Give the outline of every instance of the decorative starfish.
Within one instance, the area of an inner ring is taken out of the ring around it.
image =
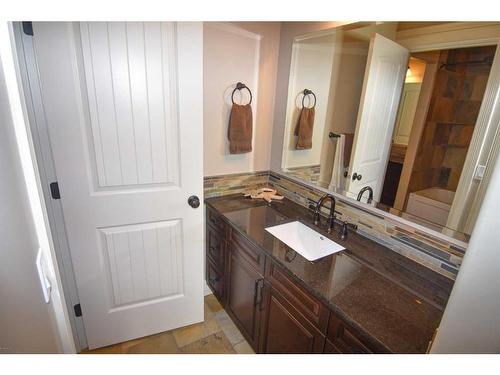
[[[245,198],[249,196],[253,199],[263,199],[270,203],[271,203],[273,199],[276,200],[281,200],[285,197],[278,195],[276,190],[268,188],[260,188],[262,189],[248,191],[248,192],[244,193]]]

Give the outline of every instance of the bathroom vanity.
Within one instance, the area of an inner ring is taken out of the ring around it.
[[[327,234],[324,217],[318,226],[314,225],[313,212],[287,199],[269,204],[237,195],[206,199],[206,280],[211,289],[250,344],[257,353],[425,353],[439,323],[452,286],[453,281],[352,231],[342,240],[338,223],[331,234]],[[265,228],[295,220],[299,221],[347,249],[311,262],[306,259],[269,233]]]

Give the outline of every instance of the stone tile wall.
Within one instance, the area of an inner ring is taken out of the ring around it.
[[[492,61],[495,53],[495,47],[490,46],[486,47],[467,48],[441,51],[440,64],[447,64],[437,71],[430,105],[425,125],[411,177],[409,191],[413,192],[432,187],[440,187],[452,191],[456,191],[484,94],[491,66],[490,64],[477,64],[476,61]]]

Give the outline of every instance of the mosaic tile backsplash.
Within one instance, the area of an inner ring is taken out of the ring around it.
[[[265,187],[268,187],[269,171],[261,171],[263,172],[258,172],[235,174],[215,176],[205,177],[204,180],[204,194],[206,199],[207,198],[228,195],[238,193],[242,193],[248,190]]]
[[[421,231],[411,226],[400,223],[385,217],[366,212],[345,202],[337,201],[336,210],[339,214],[338,218],[358,225],[358,233],[379,243],[406,257],[411,259],[433,270],[454,280],[466,249]],[[276,189],[280,194],[305,207],[315,203],[324,193],[324,192],[292,180],[281,174],[274,172],[264,171],[258,172],[218,176],[205,177],[205,197],[221,196],[244,192],[255,188],[268,187]]]

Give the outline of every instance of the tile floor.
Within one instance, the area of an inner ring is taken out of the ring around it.
[[[121,343],[110,346],[89,351],[85,350],[81,354],[238,354],[254,354],[254,352],[217,300],[212,294],[205,297],[205,320],[204,322],[142,338]]]

